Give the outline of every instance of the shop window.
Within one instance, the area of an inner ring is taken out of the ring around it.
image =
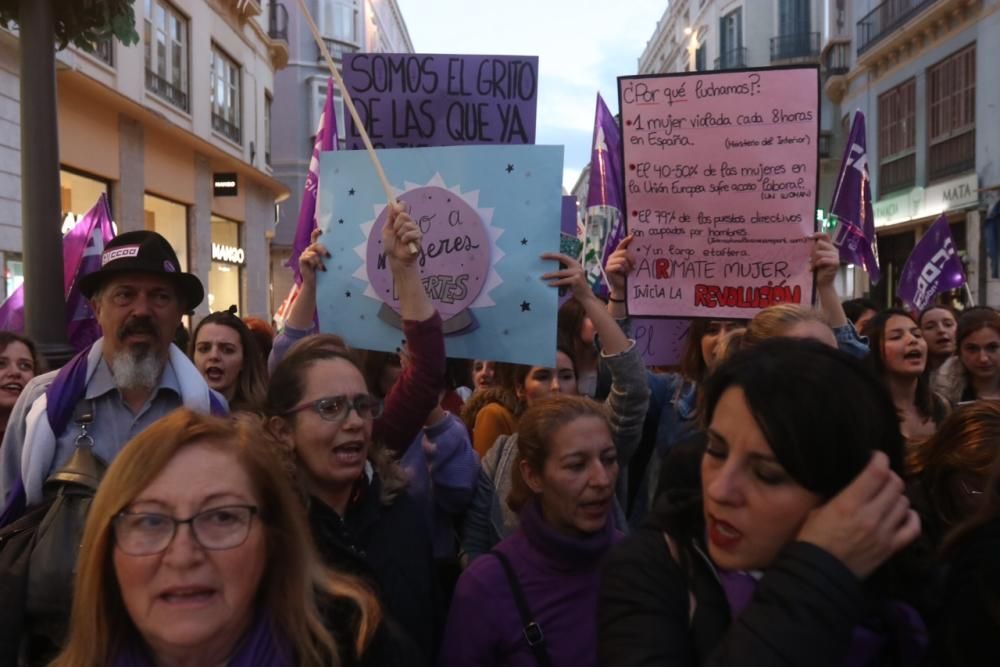
[[[237,143],[241,143],[241,103],[240,68],[238,64],[213,45],[211,57],[211,98],[212,128]]]
[[[976,47],[974,43],[927,70],[929,151],[928,160],[928,180],[935,181],[959,173],[974,170],[976,158]]]
[[[146,88],[161,98],[185,111],[189,110],[188,89],[188,20],[176,9],[164,0],[145,0],[144,45],[146,80]]]
[[[63,235],[69,231],[77,221],[89,211],[97,202],[101,194],[107,195],[110,201],[110,182],[105,180],[65,169],[60,169],[60,188],[62,231]]]
[[[237,306],[238,312],[242,312],[241,299],[241,290],[242,268],[245,262],[245,256],[240,240],[241,234],[240,223],[213,215],[211,221],[212,260],[208,279],[208,306],[211,311],[225,310],[233,305]]]
[[[889,193],[915,186],[916,158],[915,152],[916,138],[915,79],[911,79],[880,95],[878,99],[879,157],[879,198]]]
[[[144,226],[146,230],[158,232],[170,243],[178,257],[181,271],[188,271],[188,211],[186,206],[175,202],[152,195],[146,194],[144,198]]]

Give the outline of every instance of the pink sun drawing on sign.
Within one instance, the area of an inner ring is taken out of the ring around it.
[[[396,191],[397,199],[404,204],[423,232],[423,240],[419,256],[420,272],[425,288],[449,330],[456,332],[473,325],[472,310],[495,305],[489,293],[503,282],[494,267],[503,255],[496,242],[504,231],[492,226],[493,208],[479,208],[479,190],[462,193],[460,186],[448,187],[438,173],[424,185],[406,182],[403,189]],[[361,225],[367,240],[354,249],[364,262],[353,275],[367,282],[364,294],[383,303],[398,314],[399,310],[398,297],[382,247],[381,234],[387,219],[387,206],[376,206],[374,210],[374,219]]]

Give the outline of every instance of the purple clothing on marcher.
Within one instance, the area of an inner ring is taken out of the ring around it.
[[[451,413],[445,413],[445,417],[437,423],[423,429],[403,455],[400,464],[407,472],[409,479],[408,494],[424,508],[433,542],[434,559],[453,559],[457,557],[458,546],[454,528],[454,519],[468,508],[475,491],[479,473],[479,458],[472,447],[467,428],[461,420]],[[425,450],[425,440],[429,445]]]
[[[554,664],[581,667],[597,667],[597,602],[601,562],[613,544],[623,539],[610,517],[601,533],[575,538],[558,532],[543,519],[539,505],[531,502],[521,513],[519,529],[495,547],[510,560],[533,616],[544,634],[546,648]],[[502,567],[496,557],[485,555],[474,561],[459,579],[450,611],[441,650],[440,666],[445,667],[476,666],[537,667],[538,663],[523,634],[523,623]]]

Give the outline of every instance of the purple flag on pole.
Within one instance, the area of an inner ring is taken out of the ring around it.
[[[874,216],[872,206],[866,143],[865,117],[860,111],[856,111],[847,143],[831,207],[831,216],[837,223],[832,242],[839,248],[841,261],[862,265],[868,274],[872,284],[877,284],[881,277],[878,261]]]
[[[328,77],[325,105],[317,129],[306,181],[301,201],[292,253],[286,265],[294,271],[296,284],[301,284],[301,276],[299,272],[298,261],[300,255],[310,244],[311,233],[316,227],[316,215],[319,178],[319,156],[321,151],[337,150],[337,123],[333,100],[333,79]]]
[[[76,223],[63,239],[64,279],[64,292],[66,300],[67,333],[70,344],[78,351],[88,346],[101,336],[101,331],[88,301],[80,292],[77,286],[80,278],[100,268],[100,261],[105,245],[115,236],[106,195],[102,193],[94,207]],[[13,331],[24,331],[23,287],[18,287],[0,307],[0,328]]]
[[[622,211],[621,133],[617,123],[599,93],[597,97],[587,202],[587,218],[584,240],[584,268],[591,284],[600,295],[608,291],[603,279],[603,267],[608,257],[615,249],[625,234]]]
[[[954,245],[947,218],[943,213],[931,226],[912,251],[902,271],[897,294],[901,300],[910,307],[921,312],[933,301],[934,297],[943,292],[961,287],[966,281],[963,265]]]

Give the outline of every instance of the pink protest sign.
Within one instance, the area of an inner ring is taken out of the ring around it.
[[[489,278],[491,241],[479,212],[463,198],[451,190],[435,185],[412,188],[398,197],[399,201],[407,205],[410,214],[420,227],[424,235],[419,263],[425,288],[450,332],[466,328],[472,321],[466,310],[480,295]],[[373,290],[391,309],[399,313],[399,302],[382,248],[381,234],[389,213],[386,206],[378,216],[368,238],[366,254],[367,276]]]
[[[818,177],[819,75],[816,67],[619,77],[619,97],[623,128],[625,203],[628,231],[637,237],[632,246],[638,264],[628,283],[628,305],[630,314],[681,317],[746,318],[768,305],[787,302],[810,303],[812,287],[807,236],[814,231]]]

